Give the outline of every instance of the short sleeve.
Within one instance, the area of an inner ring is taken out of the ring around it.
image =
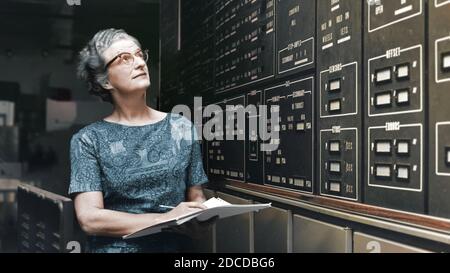
[[[191,127],[192,141],[192,145],[190,163],[188,169],[189,173],[188,177],[187,186],[194,186],[206,183],[208,182],[208,178],[205,173],[203,166],[203,163],[200,142],[196,131],[196,127],[192,125]]]
[[[76,193],[98,191],[102,191],[101,174],[93,143],[88,136],[87,133],[78,133],[72,137],[70,148],[71,168],[71,174],[69,190],[69,195]]]

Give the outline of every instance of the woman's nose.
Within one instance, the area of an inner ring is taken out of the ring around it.
[[[135,67],[138,68],[143,66],[146,65],[146,62],[144,61],[145,60],[139,57],[135,57]]]

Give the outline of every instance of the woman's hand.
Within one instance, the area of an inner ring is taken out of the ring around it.
[[[172,218],[186,214],[199,211],[207,208],[202,204],[198,202],[182,202],[176,207],[170,211],[166,213],[167,218]]]

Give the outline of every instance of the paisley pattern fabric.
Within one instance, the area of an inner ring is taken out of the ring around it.
[[[70,195],[82,192],[99,191],[103,193],[105,209],[134,213],[156,213],[167,212],[158,205],[175,206],[184,201],[186,188],[204,183],[208,180],[203,168],[200,146],[195,128],[189,120],[177,114],[168,114],[164,119],[156,123],[142,126],[127,126],[109,122],[102,120],[85,127],[72,137],[71,144],[71,178],[69,190]],[[145,248],[145,241],[151,241],[154,246],[158,235],[145,237],[139,240],[127,241],[110,238],[90,238],[90,249],[95,252],[114,251],[113,247],[134,249]],[[96,247],[94,242],[102,242],[103,248]]]

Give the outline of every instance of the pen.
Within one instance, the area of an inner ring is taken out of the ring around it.
[[[173,209],[176,208],[172,206],[160,205],[158,206],[161,208]]]

